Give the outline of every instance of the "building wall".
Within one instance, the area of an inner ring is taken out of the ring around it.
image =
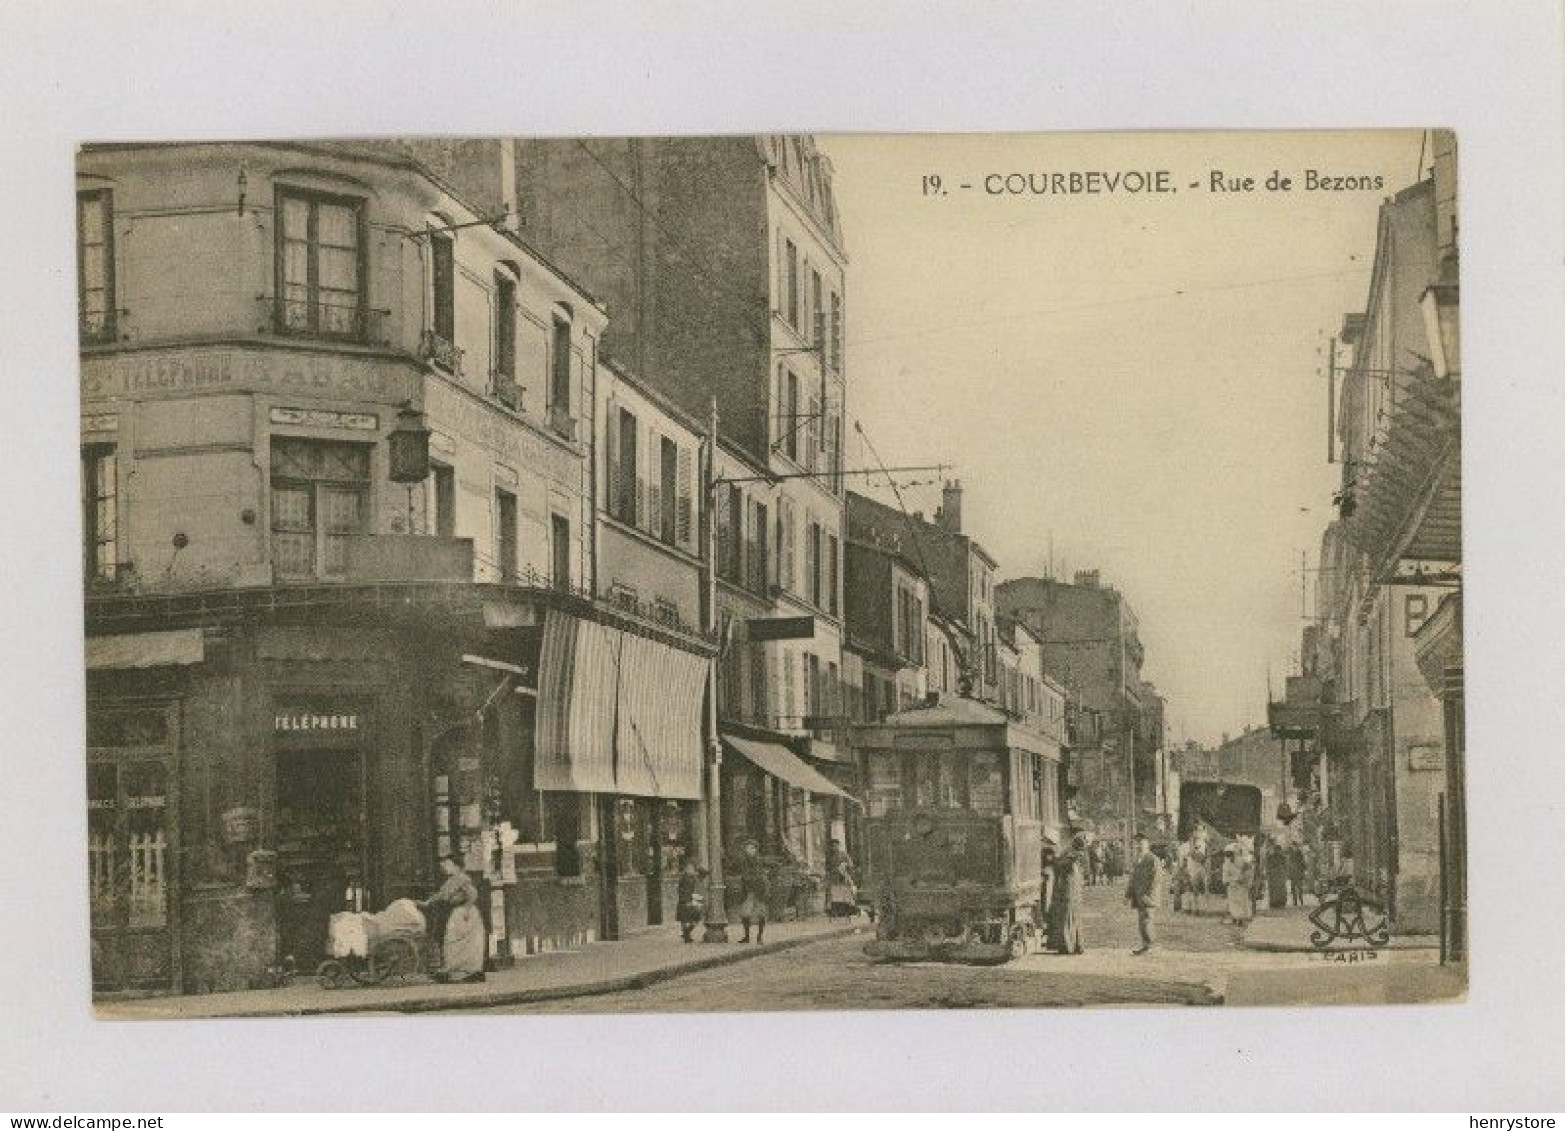
[[[478,579],[497,580],[495,491],[506,489],[518,497],[518,573],[551,577],[551,515],[567,519],[574,581],[592,574],[587,426],[575,427],[590,401],[601,314],[564,280],[501,234],[481,226],[454,233],[457,364],[444,367],[424,359],[431,300],[427,227],[470,220],[472,212],[406,163],[371,160],[331,146],[251,145],[114,147],[83,152],[78,187],[112,190],[116,322],[111,340],[86,344],[82,360],[83,442],[116,448],[119,554],[140,589],[264,585],[274,581],[269,449],[273,435],[328,440],[372,447],[362,534],[428,534],[433,480],[412,489],[390,482],[385,441],[404,402],[425,410],[434,461],[455,469],[456,534],[473,539]],[[364,332],[348,340],[279,329],[275,304],[277,257],[274,205],[282,188],[335,193],[360,202]],[[516,412],[498,403],[491,375],[496,271],[509,271],[518,284],[514,318],[518,382],[527,387]],[[550,414],[544,395],[554,314],[569,317],[571,340],[570,402]]]

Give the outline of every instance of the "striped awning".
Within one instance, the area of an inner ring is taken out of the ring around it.
[[[535,755],[536,789],[697,800],[701,795],[702,744],[701,714],[708,661],[699,656],[630,632],[551,609],[546,612],[540,659]]]
[[[780,744],[722,734],[722,742],[725,748],[741,755],[765,773],[798,788],[817,795],[842,797],[857,804],[857,800],[807,764],[789,750]]]

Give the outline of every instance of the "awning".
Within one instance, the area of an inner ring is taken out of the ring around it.
[[[861,803],[808,765],[786,748],[778,744],[723,734],[721,739],[725,747],[741,755],[767,774],[814,794],[840,796],[856,804]]]
[[[702,742],[701,715],[708,660],[640,635],[550,609],[546,613],[540,654],[535,752],[535,788],[542,790],[602,793],[691,800],[701,797]]]
[[[86,668],[90,670],[105,669],[139,669],[202,663],[204,659],[204,640],[201,628],[155,631],[142,633],[86,637],[85,643]]]

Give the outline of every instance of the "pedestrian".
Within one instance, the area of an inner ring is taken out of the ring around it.
[[[1190,851],[1189,842],[1180,842],[1174,852],[1172,870],[1172,909],[1176,912],[1183,912],[1187,910],[1185,905],[1189,896],[1188,862]]]
[[[857,887],[854,872],[854,862],[837,840],[830,840],[828,847],[828,916],[851,919],[857,912]]]
[[[752,923],[756,926],[756,944],[762,943],[767,919],[770,890],[770,879],[764,862],[761,858],[758,843],[753,837],[744,841],[738,871],[738,912],[743,930],[740,943],[749,943]]]
[[[1038,906],[1038,923],[1046,938],[1051,905],[1053,901],[1055,877],[1054,865],[1058,855],[1058,844],[1050,837],[1046,835],[1042,839],[1040,858],[1040,896]]]
[[[1246,856],[1241,853],[1240,846],[1231,844],[1224,851],[1225,858],[1222,875],[1226,894],[1228,915],[1227,922],[1242,926],[1247,925],[1253,916],[1253,905],[1251,892],[1252,868]]]
[[[1294,841],[1288,846],[1287,855],[1288,884],[1292,906],[1302,907],[1306,876],[1306,856],[1303,845]]]
[[[694,928],[702,921],[705,897],[704,888],[710,870],[704,867],[698,867],[692,859],[687,858],[679,878],[677,890],[676,919],[680,925],[682,942],[692,943]]]
[[[1267,856],[1266,862],[1268,897],[1268,905],[1273,911],[1285,908],[1288,902],[1287,884],[1288,874],[1288,864],[1287,853],[1279,838],[1273,837],[1268,841],[1266,850]]]
[[[1046,944],[1049,950],[1062,954],[1081,955],[1084,950],[1081,939],[1080,910],[1084,898],[1089,852],[1085,835],[1078,833],[1073,838],[1069,849],[1058,856],[1054,862],[1054,878]]]
[[[1103,850],[1101,842],[1094,841],[1084,852],[1084,859],[1083,863],[1086,871],[1086,882],[1096,887],[1101,881],[1103,858]],[[1079,839],[1081,834],[1077,834]]]
[[[443,965],[434,977],[440,982],[481,982],[485,980],[484,968],[487,955],[487,939],[482,917],[478,909],[478,889],[465,870],[463,859],[455,853],[442,858],[440,865],[445,880],[434,896],[418,905],[423,909],[446,908],[447,912],[443,935],[442,950]]]
[[[1163,878],[1161,860],[1152,852],[1148,836],[1139,833],[1134,839],[1135,858],[1129,869],[1129,880],[1126,892],[1127,901],[1136,909],[1141,946],[1131,952],[1136,955],[1145,955],[1155,946],[1155,911],[1160,901]]]
[[[1192,837],[1189,843],[1189,852],[1185,862],[1187,874],[1188,902],[1192,913],[1200,914],[1203,909],[1202,901],[1208,889],[1207,876],[1208,868],[1204,842]]]

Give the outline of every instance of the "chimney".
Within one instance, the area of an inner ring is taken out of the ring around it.
[[[1077,570],[1074,576],[1074,584],[1079,587],[1093,589],[1099,588],[1100,572],[1096,569],[1091,570]]]
[[[962,532],[962,490],[960,479],[944,482],[942,494],[942,502],[936,516],[938,525],[948,532],[958,534]]]

